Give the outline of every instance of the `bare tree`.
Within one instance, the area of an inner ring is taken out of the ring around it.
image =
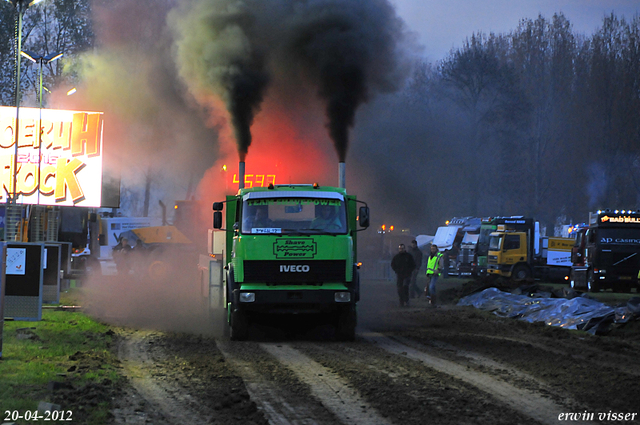
[[[74,76],[69,74],[63,77],[62,73],[65,63],[71,63],[76,60],[76,54],[88,50],[93,44],[91,12],[88,0],[55,0],[34,5],[25,11],[23,21],[22,50],[28,50],[42,56],[58,51],[65,55],[62,59],[43,66],[43,86],[50,90],[67,80],[72,81]],[[5,55],[15,57],[15,11],[9,3],[1,3],[2,20],[0,22],[0,33],[7,33],[8,37],[2,37],[2,40],[11,40],[11,51],[5,50],[6,46],[0,48],[0,53],[3,57],[0,80],[11,84],[2,84],[0,94],[3,104],[13,104],[15,85],[15,60],[5,60]],[[21,64],[21,92],[27,105],[36,106],[39,92],[39,66],[30,66],[28,62],[23,60]]]
[[[493,149],[489,144],[504,136],[508,138],[514,128],[527,118],[529,103],[521,89],[518,77],[512,65],[506,58],[506,39],[492,34],[488,36],[478,32],[466,40],[462,48],[454,51],[441,63],[439,69],[442,80],[450,89],[449,93],[454,101],[466,114],[469,125],[468,145],[469,149],[476,152]],[[479,204],[482,194],[482,164],[475,164],[475,166],[467,171],[471,173],[469,180],[471,184],[469,198],[469,214],[477,215],[479,211]],[[495,160],[500,161],[496,155]]]
[[[535,20],[524,19],[510,36],[511,50],[509,55],[520,75],[520,82],[531,103],[531,119],[520,145],[525,167],[520,168],[521,181],[527,195],[524,201],[527,210],[538,216],[558,205],[562,205],[563,199],[555,194],[565,192],[568,188],[567,181],[570,177],[565,174],[565,168],[570,150],[566,143],[566,119],[572,108],[572,89],[575,78],[573,66],[576,55],[576,42],[571,30],[571,23],[561,14],[553,16],[551,22],[540,16]],[[553,213],[549,213],[548,221],[553,220]]]

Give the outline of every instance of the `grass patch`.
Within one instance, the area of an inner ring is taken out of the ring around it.
[[[636,293],[622,293],[610,292],[606,292],[595,292],[589,293],[589,297],[590,296],[606,304],[612,305],[623,304],[627,304],[628,300],[634,297],[638,297],[640,294]]]
[[[91,406],[87,408],[71,405],[66,406],[60,392],[61,388],[67,391],[83,388],[88,385],[114,385],[120,381],[117,356],[110,350],[113,334],[109,327],[95,321],[81,312],[43,310],[42,321],[5,321],[3,336],[3,358],[0,362],[0,404],[3,412],[16,410],[22,413],[36,410],[39,402],[44,401],[59,404],[63,410],[73,410],[78,407],[85,412],[73,412],[75,423],[83,423],[78,420],[84,417],[89,423],[107,423],[103,420],[93,422],[94,418],[105,417],[109,409],[104,406]],[[62,304],[68,304],[64,298]],[[70,297],[77,297],[73,293]],[[16,423],[30,423],[24,421]]]

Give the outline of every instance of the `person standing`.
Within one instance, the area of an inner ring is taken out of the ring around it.
[[[132,249],[127,238],[122,236],[118,244],[112,248],[112,255],[113,259],[116,264],[117,272],[119,274],[128,274],[131,269],[131,261],[130,254]]]
[[[397,288],[400,304],[401,307],[409,305],[409,286],[412,273],[416,266],[412,255],[406,251],[406,248],[404,244],[399,244],[399,252],[393,258],[391,262],[391,267],[397,275]]]
[[[311,229],[327,230],[336,231],[340,231],[344,230],[342,223],[337,213],[337,207],[329,205],[322,205],[319,209],[318,215],[312,220],[311,225]]]
[[[427,268],[426,273],[428,282],[425,288],[425,293],[428,297],[429,301],[432,306],[436,306],[436,283],[441,272],[443,264],[443,255],[439,251],[437,245],[431,244],[430,253],[426,263]]]
[[[422,251],[418,247],[417,241],[414,239],[411,243],[411,246],[408,252],[413,256],[414,262],[416,266],[411,275],[409,291],[410,298],[416,298],[420,296],[422,292],[417,285],[417,278],[419,271],[421,267],[423,256]]]

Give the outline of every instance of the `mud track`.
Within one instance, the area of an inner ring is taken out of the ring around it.
[[[431,310],[422,299],[415,300],[411,308],[399,309],[396,305],[394,284],[364,281],[357,341],[349,343],[333,342],[330,331],[323,327],[301,331],[299,326],[271,327],[263,323],[251,329],[252,341],[232,342],[223,337],[209,337],[180,333],[119,329],[117,348],[129,384],[114,410],[114,423],[193,424],[207,423],[256,424],[387,424],[550,424],[561,423],[560,415],[571,413],[582,415],[571,423],[638,423],[640,391],[638,354],[640,347],[638,322],[610,336],[600,337],[495,317],[472,309],[451,306]],[[628,420],[606,421],[606,413],[626,413]]]

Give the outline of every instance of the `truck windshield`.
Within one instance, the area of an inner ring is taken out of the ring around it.
[[[243,201],[241,233],[246,234],[345,234],[347,229],[346,207],[343,201],[336,199],[317,199],[289,197],[285,198],[274,198],[250,200]]]
[[[501,235],[497,236],[491,236],[489,244],[489,250],[492,251],[497,251],[501,249],[502,241],[503,237],[504,236]]]
[[[482,256],[483,255],[487,255],[489,244],[490,238],[490,234],[495,231],[497,226],[493,225],[482,225],[481,227],[480,234],[478,239],[476,251],[477,251],[478,255]]]
[[[633,245],[640,247],[640,228],[599,228],[597,236],[597,241],[599,244],[628,245]]]

